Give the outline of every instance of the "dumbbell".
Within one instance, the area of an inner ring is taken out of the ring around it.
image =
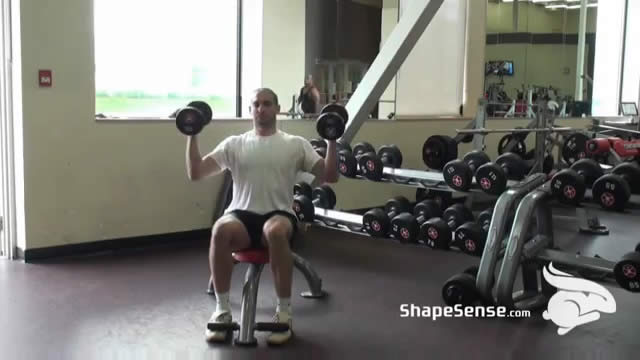
[[[562,203],[574,206],[578,205],[582,202],[587,187],[591,187],[597,179],[604,175],[604,171],[598,163],[591,159],[580,159],[572,164],[570,168],[561,170],[552,177],[551,184],[551,189],[554,196]]]
[[[466,222],[455,230],[454,237],[454,245],[467,254],[477,256],[481,256],[483,253],[492,218],[492,209],[487,209],[479,214],[476,222]]]
[[[191,101],[186,107],[179,109],[176,115],[176,126],[180,132],[188,136],[192,136],[201,132],[204,127],[210,123],[212,116],[212,109],[206,102],[200,101]]]
[[[452,234],[455,229],[462,224],[473,219],[473,215],[470,210],[466,208],[463,204],[458,203],[451,206],[445,210],[442,218],[432,218],[425,222],[420,228],[420,234],[421,238],[426,239],[426,245],[435,249],[449,249],[452,241]]]
[[[448,186],[457,191],[468,191],[471,186],[474,173],[479,167],[490,161],[490,158],[483,151],[474,150],[465,155],[462,160],[457,159],[449,162],[443,167],[443,176]]]
[[[366,153],[371,152],[375,152],[375,148],[369,143],[365,142],[361,142],[353,146],[353,151],[346,149],[340,150],[338,153],[338,169],[341,174],[350,178],[354,178],[358,173],[358,161],[361,156]]]
[[[435,217],[440,217],[442,214],[442,210],[440,205],[437,201],[429,199],[418,203],[414,208],[413,214],[406,212],[395,216],[391,221],[391,235],[402,242],[415,243],[419,242],[419,227],[428,220]]]
[[[334,191],[327,185],[322,185],[316,188],[309,195],[308,191],[310,188],[308,184],[300,185],[299,191],[300,189],[299,195],[294,196],[292,208],[301,222],[311,222],[315,217],[315,207],[327,209],[333,209],[337,200]]]
[[[445,164],[450,161],[455,160],[458,156],[458,143],[470,143],[473,139],[473,134],[460,135],[454,138],[444,135],[435,135],[428,137],[423,146],[422,151],[423,161],[428,168],[435,170],[442,170]]]
[[[520,157],[513,153],[504,153],[494,160],[496,161],[487,163],[479,167],[476,171],[475,176],[477,184],[479,184],[481,189],[488,194],[497,195],[501,194],[506,189],[508,180],[514,180],[518,181],[523,179],[527,172],[527,163]]]
[[[382,179],[383,175],[383,167],[399,168],[401,167],[403,158],[400,149],[395,145],[385,145],[380,148],[377,154],[373,152],[368,152],[362,155],[358,161],[358,163],[361,173],[367,178],[374,181],[378,181]]]
[[[593,183],[592,190],[593,198],[604,208],[610,210],[623,210],[630,197],[632,192],[636,193],[640,192],[640,167],[637,163],[629,162],[618,164],[609,174],[602,175]]]
[[[365,213],[363,217],[363,225],[366,232],[372,236],[377,237],[383,237],[388,235],[391,229],[391,220],[401,213],[408,212],[410,211],[410,204],[409,200],[402,196],[397,196],[387,201],[385,205],[384,209],[376,208],[370,210]]]
[[[314,149],[322,158],[326,158],[327,145],[326,141],[322,139],[312,139],[309,141]],[[337,152],[339,153],[341,151],[346,150],[351,151],[351,148],[349,144],[345,144],[339,141],[336,141]]]
[[[323,138],[329,140],[335,140],[342,136],[345,130],[346,124],[349,120],[347,111],[345,107],[335,103],[324,105],[316,122],[316,128],[319,135]]]

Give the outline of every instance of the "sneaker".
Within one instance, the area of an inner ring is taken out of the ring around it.
[[[288,323],[290,329],[285,332],[272,332],[267,338],[267,343],[273,345],[280,345],[286,342],[290,339],[293,334],[292,327],[292,319],[289,313],[277,313],[274,315],[273,322],[278,323]]]
[[[211,342],[221,342],[226,341],[229,331],[211,331],[207,327],[205,333],[206,341]],[[208,322],[209,323],[232,323],[232,314],[226,311],[219,313],[214,312]]]

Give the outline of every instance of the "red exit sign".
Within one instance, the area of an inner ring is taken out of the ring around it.
[[[39,81],[39,86],[42,87],[51,87],[52,85],[52,71],[50,70],[39,70],[39,77],[38,75]]]

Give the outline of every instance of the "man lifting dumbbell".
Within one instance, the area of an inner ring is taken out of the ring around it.
[[[454,204],[445,210],[442,218],[434,218],[430,219],[423,224],[420,229],[421,237],[426,239],[426,243],[430,248],[445,250],[449,249],[452,244],[452,234],[457,227],[466,222],[473,220],[473,216],[470,210],[462,204]]]
[[[291,337],[291,310],[290,299],[293,264],[290,243],[296,232],[297,220],[291,206],[293,199],[292,189],[299,171],[315,174],[317,182],[336,182],[338,178],[335,140],[344,130],[344,125],[335,113],[325,114],[319,118],[317,125],[320,135],[328,139],[327,157],[323,161],[306,139],[286,133],[276,128],[276,115],[280,110],[277,96],[271,89],[263,88],[253,92],[252,103],[253,129],[242,134],[227,137],[210,153],[202,157],[199,150],[196,132],[183,131],[187,136],[187,173],[190,180],[196,181],[229,169],[233,178],[233,191],[232,200],[224,214],[213,226],[209,256],[209,261],[217,302],[216,308],[208,322],[213,323],[232,323],[232,318],[229,297],[230,281],[233,268],[232,252],[250,248],[268,247],[271,267],[274,275],[275,289],[278,299],[274,322],[288,323],[289,331],[270,334],[268,343],[281,344]],[[181,110],[176,119],[179,128],[186,123],[207,123],[210,116],[201,111],[187,110],[183,116]],[[221,341],[226,339],[227,332],[211,331],[206,329],[207,341]]]

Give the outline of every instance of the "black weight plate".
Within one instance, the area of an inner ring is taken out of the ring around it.
[[[209,124],[212,118],[212,110],[211,108],[206,102],[202,101],[192,101],[186,106],[191,107],[193,107],[199,110],[200,110],[204,117],[204,125],[205,125]]]
[[[404,212],[409,212],[411,205],[408,199],[402,196],[396,196],[386,202],[385,207],[385,213],[390,216],[396,216]]]
[[[377,237],[383,237],[387,235],[389,231],[390,227],[390,221],[387,215],[383,210],[378,208],[374,208],[366,212],[363,216],[363,226],[365,231],[372,236]]]
[[[452,231],[460,225],[468,221],[473,221],[473,215],[471,211],[461,203],[457,203],[449,207],[444,211],[443,218],[445,221],[449,222],[453,221],[453,226]]]
[[[341,105],[333,103],[324,106],[321,110],[321,114],[332,113],[337,113],[343,120],[344,124],[348,123],[349,118],[348,113],[345,107]]]
[[[612,173],[624,177],[627,182],[630,186],[632,193],[640,193],[640,167],[635,163],[628,162],[626,163],[622,163],[615,167],[612,171]]]
[[[380,181],[383,176],[383,165],[375,153],[365,153],[358,159],[358,163],[361,174],[365,176],[368,179],[375,181]]]
[[[527,152],[526,147],[526,143],[521,139],[519,139],[510,134],[507,134],[500,139],[498,146],[498,154],[501,155],[505,153],[510,152],[517,154],[523,158]],[[514,139],[515,143],[509,149],[508,144]]]
[[[587,157],[587,151],[586,144],[589,139],[587,136],[581,133],[574,133],[566,138],[563,144],[562,151],[562,157],[568,164],[572,164],[579,160]]]
[[[378,156],[385,166],[396,168],[401,168],[403,159],[402,154],[398,147],[395,145],[389,145],[387,146],[382,146],[378,152]]]
[[[343,150],[338,153],[338,169],[341,175],[351,178],[355,178],[357,174],[357,170],[358,166],[355,156],[347,150]]]
[[[584,181],[585,185],[591,187],[594,182],[600,177],[605,174],[602,168],[594,159],[580,159],[571,165],[571,169],[575,170],[578,174],[584,177]]]
[[[597,202],[604,208],[610,210],[623,210],[630,197],[631,193],[629,185],[621,176],[613,174],[606,174],[595,181],[592,187],[593,198]]]
[[[335,113],[326,113],[319,116],[316,125],[316,129],[319,135],[323,138],[329,140],[335,140],[342,136],[345,129],[345,125],[342,121],[340,117]]]
[[[422,154],[424,163],[428,168],[436,170],[441,170],[447,162],[457,158],[457,144],[453,148],[448,139],[453,140],[448,137],[437,135],[435,135],[428,138],[423,145]]]
[[[553,176],[550,184],[553,195],[562,203],[575,206],[579,205],[582,201],[585,195],[586,185],[583,177],[578,174],[574,169],[564,169]]]

